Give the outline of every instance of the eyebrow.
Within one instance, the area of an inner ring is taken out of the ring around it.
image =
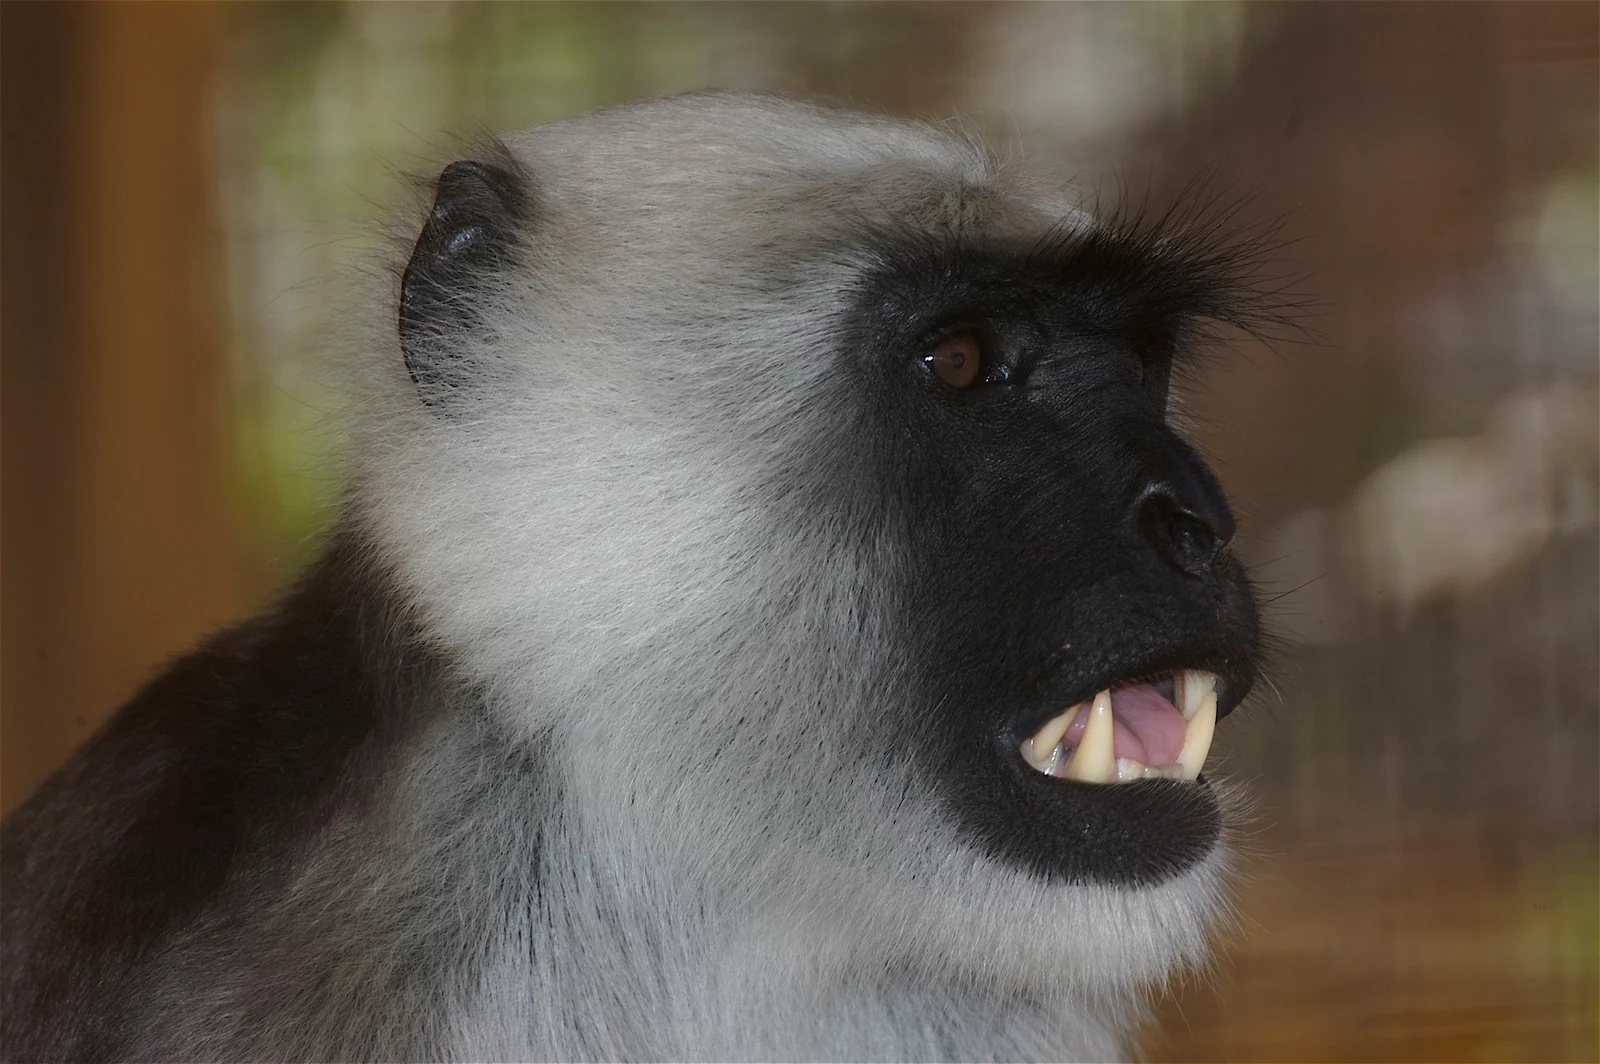
[[[1071,301],[1087,327],[1169,345],[1183,338],[1208,339],[1219,324],[1268,341],[1302,328],[1295,319],[1311,303],[1290,290],[1285,278],[1267,275],[1267,265],[1284,244],[1278,238],[1281,218],[1252,223],[1240,221],[1245,201],[1225,203],[1187,193],[1191,197],[1158,216],[1134,209],[1097,219],[1079,213],[1029,237],[996,237],[985,233],[933,232],[913,225],[879,229],[869,237],[878,265],[870,272],[890,288],[914,289],[922,299],[967,294],[1015,295],[1020,302]]]

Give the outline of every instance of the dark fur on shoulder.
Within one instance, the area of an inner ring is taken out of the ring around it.
[[[447,680],[438,656],[428,648],[354,531],[339,530],[325,558],[275,611],[224,632],[150,682],[9,817],[0,836],[0,939],[6,944],[0,999],[6,1059],[73,1060],[123,1058],[138,1040],[145,963],[162,955],[174,936],[227,906],[288,890],[311,840],[328,830],[336,816],[367,816],[382,793],[373,782],[394,769],[396,753],[424,726],[425,716],[456,703],[439,695]]]

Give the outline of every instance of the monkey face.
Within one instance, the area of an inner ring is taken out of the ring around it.
[[[851,349],[883,430],[876,458],[896,491],[909,549],[902,579],[913,616],[920,689],[908,736],[921,745],[951,809],[994,856],[1053,880],[1150,885],[1183,871],[1210,852],[1220,835],[1220,810],[1200,772],[1216,721],[1237,706],[1255,678],[1259,650],[1257,610],[1241,565],[1228,549],[1235,522],[1214,476],[1165,420],[1173,360],[1184,356],[1185,298],[1151,284],[1184,285],[1180,263],[1166,276],[1108,233],[1087,233],[1045,249],[961,244],[888,251],[862,302]]]

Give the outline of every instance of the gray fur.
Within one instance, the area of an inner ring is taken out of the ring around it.
[[[393,299],[381,299],[350,364],[357,395],[352,497],[415,622],[451,669],[434,693],[460,705],[426,715],[372,766],[369,793],[299,841],[287,881],[241,877],[143,970],[140,1054],[151,1059],[1106,1059],[1125,1055],[1148,989],[1201,958],[1220,908],[1225,849],[1159,886],[1052,885],[986,856],[942,811],[916,767],[895,759],[894,705],[914,621],[882,576],[900,565],[892,504],[854,486],[856,408],[824,354],[874,253],[858,234],[877,228],[1032,233],[1089,221],[969,139],[933,127],[764,98],[714,94],[652,102],[563,121],[504,138],[509,157],[528,176],[535,206],[518,269],[498,280],[480,310],[475,389],[461,417],[442,418],[418,401],[393,340]]]

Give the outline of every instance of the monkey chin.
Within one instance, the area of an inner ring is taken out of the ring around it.
[[[1205,840],[1186,843],[1187,861],[1140,883],[1069,879],[1001,853],[945,819],[902,807],[882,824],[879,838],[896,837],[876,848],[897,874],[857,879],[858,887],[848,908],[796,903],[811,892],[801,871],[785,887],[785,898],[769,900],[767,912],[794,945],[788,956],[798,965],[937,974],[941,983],[990,987],[997,1000],[1029,1001],[1041,1007],[1041,1015],[1104,1023],[1110,1048],[1080,1047],[1077,1059],[1104,1059],[1124,1053],[1122,1039],[1143,1021],[1148,993],[1178,975],[1204,971],[1214,956],[1212,945],[1235,921],[1229,879],[1237,855],[1236,828],[1244,811],[1240,792],[1220,781],[1185,784],[1172,782],[1129,785],[1116,793],[1160,795],[1144,807],[1155,812],[1182,799],[1205,826]],[[885,779],[885,794],[906,781]],[[1075,793],[1091,785],[1061,784]],[[826,875],[827,864],[807,870]],[[1117,802],[1108,792],[1093,795]]]
[[[985,964],[1010,973],[1024,986],[1045,998],[1092,997],[1112,1006],[1135,1007],[1129,1003],[1181,972],[1201,970],[1210,962],[1212,940],[1231,922],[1233,911],[1227,886],[1236,851],[1220,811],[1227,789],[1204,788],[1204,802],[1212,808],[1216,833],[1196,858],[1158,883],[1134,888],[1109,884],[1061,883],[993,862],[974,870],[968,897],[989,899],[964,914],[952,911],[942,917],[964,932],[944,938],[938,949],[962,966]]]

